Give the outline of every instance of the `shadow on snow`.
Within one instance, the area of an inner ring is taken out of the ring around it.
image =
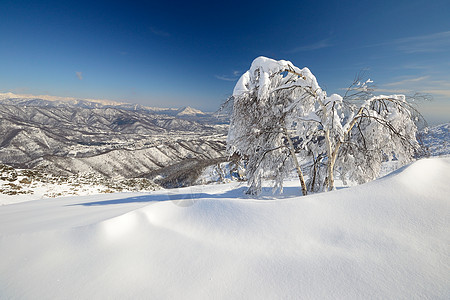
[[[250,196],[245,194],[247,187],[239,187],[220,194],[210,194],[201,192],[202,188],[197,186],[194,186],[189,188],[185,188],[186,191],[173,190],[169,190],[165,193],[157,193],[118,199],[91,202],[75,204],[69,206],[87,206],[110,205],[133,203],[145,203],[168,201],[173,201],[180,206],[184,206],[190,203],[198,200],[217,199],[227,199],[264,200],[289,199],[301,196],[301,190],[297,187],[285,187],[282,194],[272,194],[272,188],[263,188],[262,193],[258,196]]]

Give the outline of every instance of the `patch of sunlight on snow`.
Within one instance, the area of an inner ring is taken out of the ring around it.
[[[441,158],[443,159],[428,158],[419,160],[410,165],[399,174],[399,178],[402,182],[407,183],[414,181],[416,183],[415,186],[411,186],[411,188],[417,187],[417,185],[432,183],[433,181],[437,181],[442,174],[448,174],[448,166],[450,163],[450,159]]]
[[[121,216],[110,219],[102,222],[102,228],[105,233],[105,236],[110,240],[115,240],[120,238],[124,236],[138,226],[138,218],[136,213],[128,213]]]
[[[154,205],[141,210],[141,211],[146,217],[148,222],[154,225],[161,227],[166,227],[170,226],[170,220],[175,220],[179,214],[179,210],[185,209],[187,208],[177,205],[173,205],[172,200],[167,202],[161,202]]]

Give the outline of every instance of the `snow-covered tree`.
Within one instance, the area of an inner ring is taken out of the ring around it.
[[[282,188],[284,178],[294,167],[297,171],[304,196],[308,190],[315,191],[334,188],[334,175],[337,170],[343,180],[349,179],[361,182],[366,182],[378,175],[381,164],[384,160],[395,158],[405,162],[411,159],[418,146],[415,136],[417,129],[415,122],[417,113],[403,95],[379,96],[371,95],[369,88],[371,81],[357,82],[344,97],[336,94],[329,96],[319,86],[316,79],[308,68],[299,69],[290,62],[282,60],[278,61],[263,57],[258,57],[253,62],[249,70],[241,76],[233,91],[233,110],[227,143],[230,154],[237,153],[247,160],[247,175],[250,185],[248,193],[254,194],[260,191],[262,178],[269,177],[275,180],[275,188]],[[310,169],[308,184],[304,180],[302,170],[297,156],[308,163],[303,166]]]
[[[275,179],[275,188],[282,188],[283,178],[295,167],[297,171],[302,188],[303,195],[307,193],[306,186],[300,166],[295,153],[294,144],[290,135],[299,117],[306,116],[314,111],[315,98],[303,87],[307,86],[318,87],[316,79],[307,68],[301,69],[294,66],[291,62],[282,60],[278,61],[263,57],[258,57],[253,62],[250,69],[240,78],[233,91],[233,111],[227,143],[230,154],[236,152],[242,156],[248,158],[247,167],[247,175],[250,185],[248,193],[253,194],[258,193],[261,188],[261,178],[270,177]]]
[[[303,124],[304,128],[308,128],[310,138],[305,138],[300,146],[305,149],[309,149],[309,155],[313,162],[310,174],[309,189],[313,190],[334,189],[334,175],[337,170],[344,183],[348,179],[362,183],[372,180],[379,174],[382,161],[397,159],[403,164],[411,160],[420,147],[416,139],[417,128],[416,123],[417,117],[416,112],[406,100],[405,95],[392,95],[388,96],[373,96],[362,103],[357,104],[344,102],[342,97],[337,97],[331,102],[324,102],[318,99],[319,107],[315,113],[321,120],[314,124]],[[305,134],[303,129],[299,134]]]

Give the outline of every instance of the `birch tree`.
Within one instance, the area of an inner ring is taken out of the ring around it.
[[[297,171],[303,195],[307,195],[307,190],[301,167],[295,154],[296,150],[290,133],[294,132],[299,117],[306,116],[314,110],[315,99],[303,86],[318,86],[315,78],[307,68],[301,70],[288,61],[281,60],[277,61],[263,57],[259,57],[253,61],[250,70],[241,76],[233,92],[233,110],[227,142],[229,154],[237,153],[244,157],[248,158],[247,167],[247,175],[250,185],[248,194],[257,194],[261,189],[261,181],[263,177],[269,177],[275,180],[274,188],[282,189],[283,179],[294,167]],[[299,77],[300,73],[305,74]]]
[[[345,103],[342,97],[338,97],[331,102],[325,102],[318,99],[319,107],[315,113],[321,120],[315,124],[307,126],[312,132],[311,136],[315,139],[304,139],[304,143],[300,147],[310,149],[310,157],[313,161],[310,173],[310,179],[308,183],[309,190],[316,191],[334,189],[335,174],[337,170],[342,180],[350,180],[362,183],[372,180],[379,174],[382,162],[394,159],[399,160],[402,165],[413,159],[416,153],[420,150],[420,146],[416,139],[417,128],[416,123],[419,117],[418,113],[406,100],[405,95],[382,96],[373,96],[359,105]]]
[[[391,159],[399,159],[403,164],[411,160],[420,147],[416,139],[417,128],[416,124],[420,116],[404,95],[372,96],[369,87],[372,81],[357,82],[342,96],[335,94],[329,96],[319,86],[316,79],[308,68],[299,69],[290,62],[282,60],[277,61],[263,57],[254,60],[249,70],[241,76],[232,94],[233,110],[227,143],[230,154],[237,153],[247,160],[247,175],[250,185],[248,193],[255,194],[261,190],[261,180],[265,177],[274,179],[274,188],[282,189],[284,179],[294,168],[297,172],[303,195],[310,191],[334,190],[335,173],[338,172],[343,180],[349,179],[361,183],[375,178],[378,174],[383,161]],[[302,169],[309,169],[307,183],[304,178]],[[298,159],[305,163],[301,166]]]

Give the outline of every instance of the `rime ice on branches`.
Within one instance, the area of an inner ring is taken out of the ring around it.
[[[420,148],[416,138],[417,128],[416,124],[420,115],[408,102],[405,95],[376,96],[371,93],[371,80],[357,81],[349,88],[344,96],[333,94],[329,96],[320,87],[315,77],[307,67],[300,69],[288,61],[282,60],[278,61],[264,57],[258,57],[253,62],[249,70],[241,76],[234,89],[231,99],[233,103],[233,111],[227,143],[229,154],[238,153],[247,162],[247,176],[250,186],[247,192],[252,195],[260,192],[262,178],[274,178],[274,188],[282,190],[284,178],[295,168],[297,172],[304,196],[308,191],[334,190],[335,173],[344,181],[348,179],[361,183],[374,179],[378,174],[383,161],[395,159],[405,163],[411,160]],[[306,169],[309,178],[306,183],[302,174]]]

